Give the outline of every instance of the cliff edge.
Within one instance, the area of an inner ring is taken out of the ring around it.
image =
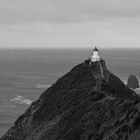
[[[5,135],[2,136],[1,140],[110,140],[131,140],[133,139],[138,140],[140,136],[140,102],[139,96],[135,94],[135,92],[130,89],[118,78],[108,70],[106,66],[105,61],[102,60],[98,62],[92,63],[87,60],[85,62],[75,66],[72,70],[56,81],[56,83],[54,84],[43,93],[40,98],[31,105],[26,111],[26,112],[17,119],[13,127],[8,130]]]

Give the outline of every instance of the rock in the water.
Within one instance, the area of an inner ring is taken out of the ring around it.
[[[127,82],[127,86],[130,88],[134,89],[139,88],[139,82],[136,76],[134,75],[130,75]]]
[[[107,70],[104,60],[99,62],[91,63],[86,62],[78,65],[65,75],[59,79],[56,83],[46,90],[37,101],[32,104],[26,112],[17,119],[13,127],[8,130],[1,140],[134,140],[132,139],[138,140],[140,137],[140,100],[138,95],[126,86],[124,84],[121,80]]]

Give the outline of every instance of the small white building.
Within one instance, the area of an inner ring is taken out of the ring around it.
[[[95,45],[95,48],[93,50],[93,54],[91,58],[92,63],[93,62],[96,62],[101,60],[101,58],[99,54],[99,51]]]

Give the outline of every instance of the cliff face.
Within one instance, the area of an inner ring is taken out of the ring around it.
[[[88,60],[86,62],[78,65],[65,75],[59,79],[58,79],[56,83],[46,90],[37,101],[33,103],[25,113],[17,119],[14,125],[0,140],[94,140],[110,140],[126,140],[139,139],[140,135],[140,129],[139,131],[140,123],[140,106],[139,97],[131,90],[121,82],[121,80],[111,73],[107,69],[104,61],[97,62],[90,65]]]

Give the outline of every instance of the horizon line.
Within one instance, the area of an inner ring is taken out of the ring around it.
[[[86,47],[88,48],[83,47],[79,48],[81,47],[77,47],[73,48],[75,47],[69,48],[71,47],[65,48],[67,47],[63,48],[65,47],[51,47],[53,48],[47,47],[38,47],[40,48],[34,47],[19,47],[21,48],[17,47],[7,47],[3,48],[5,47],[0,47],[0,50],[92,50],[95,46],[91,47]],[[140,50],[140,48],[138,47],[132,47],[134,48],[126,47],[102,47],[98,46],[96,47],[100,50],[127,50],[125,49],[130,50]]]

